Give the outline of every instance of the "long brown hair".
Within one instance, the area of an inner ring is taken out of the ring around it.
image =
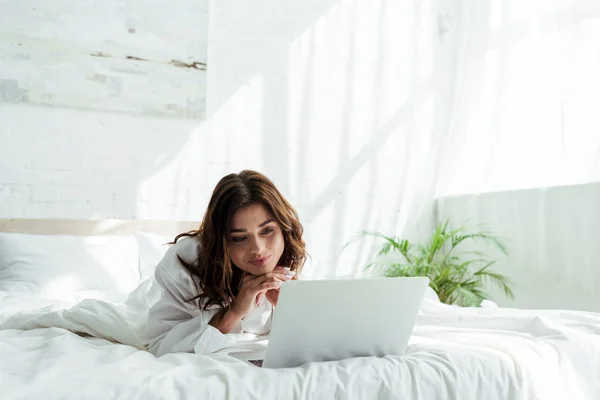
[[[257,203],[262,204],[279,225],[283,233],[285,245],[283,253],[278,264],[289,268],[299,274],[306,259],[305,243],[302,238],[303,230],[296,211],[268,178],[259,172],[245,170],[237,174],[230,174],[222,178],[214,189],[199,229],[178,235],[173,243],[183,237],[199,237],[199,257],[194,263],[188,263],[178,256],[180,261],[199,282],[198,288],[199,294],[188,301],[198,300],[200,307],[205,309],[214,304],[224,308],[233,300],[238,293],[243,271],[231,264],[228,249],[228,236],[232,217],[237,210]]]

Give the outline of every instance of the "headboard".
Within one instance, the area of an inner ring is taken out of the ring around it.
[[[170,235],[174,236],[182,232],[186,232],[198,228],[201,223],[192,221],[139,220],[122,220],[116,219],[94,220],[56,219],[0,219],[0,232],[13,233],[20,233],[54,235],[126,235],[131,234],[137,231],[142,231],[154,234],[163,235]]]

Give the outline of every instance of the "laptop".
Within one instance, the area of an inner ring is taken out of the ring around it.
[[[332,361],[357,357],[382,357],[388,355],[403,355],[414,326],[429,280],[425,276],[404,278],[348,279],[301,281],[288,281],[281,286],[277,309],[274,312],[271,332],[264,359],[246,359],[252,364],[266,368],[282,368],[295,367],[311,362]]]

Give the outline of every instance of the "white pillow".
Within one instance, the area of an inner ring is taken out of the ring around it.
[[[138,242],[139,250],[139,272],[142,281],[154,275],[155,268],[162,259],[170,246],[167,244],[174,240],[175,236],[169,236],[159,235],[139,231],[134,234]]]
[[[84,291],[105,291],[130,293],[140,281],[138,247],[134,236],[73,236],[0,233],[0,291],[27,294],[52,299],[75,301]]]

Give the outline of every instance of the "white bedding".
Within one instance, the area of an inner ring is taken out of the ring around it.
[[[171,354],[157,358],[144,350],[140,338],[148,306],[154,300],[150,281],[146,281],[124,302],[116,295],[99,293],[96,300],[85,300],[75,305],[11,294],[0,294],[0,399],[207,399],[211,398],[270,399],[401,399],[570,399],[600,399],[600,314],[560,311],[528,311],[497,308],[492,302],[479,309],[450,307],[430,299],[425,300],[406,355],[402,357],[369,358],[310,364],[299,368],[280,370],[260,369],[228,355],[227,351],[210,356],[190,354]],[[241,344],[240,348],[263,348],[264,341]]]

